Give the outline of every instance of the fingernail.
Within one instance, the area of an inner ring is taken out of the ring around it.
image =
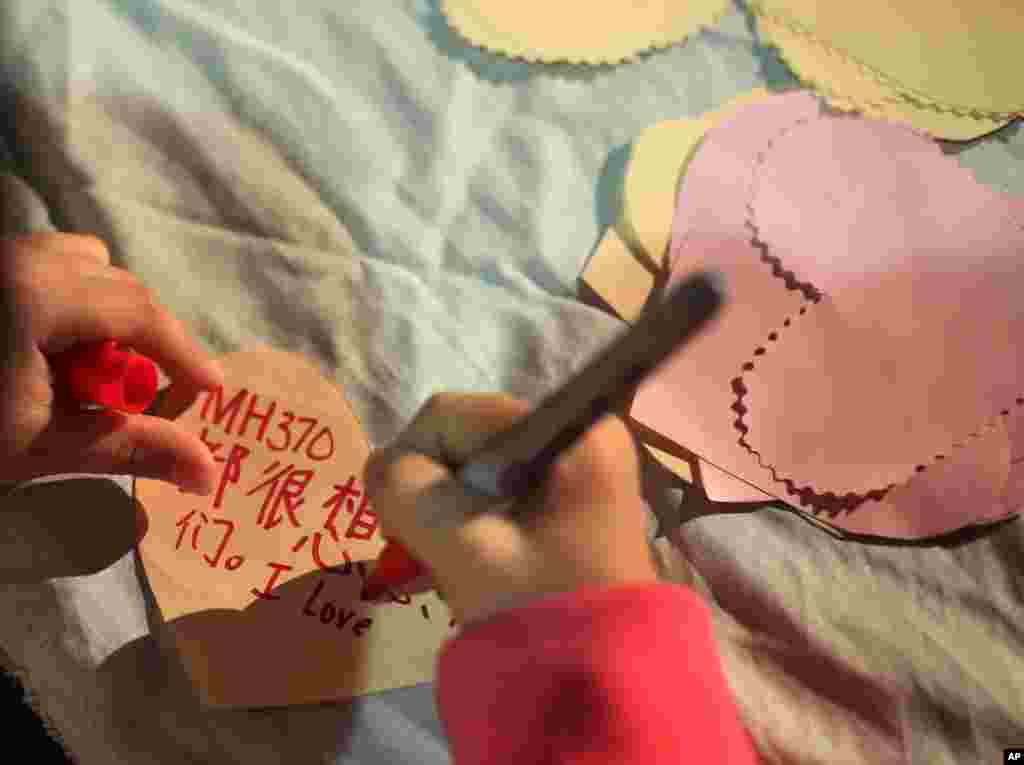
[[[212,493],[212,487],[206,483],[203,479],[184,472],[184,469],[174,470],[174,481],[187,493],[199,496],[207,496]]]
[[[133,466],[135,475],[141,477],[173,483],[187,493],[205,497],[213,491],[202,479],[192,475],[184,464],[179,461],[177,455],[159,454],[148,454],[137,448]]]

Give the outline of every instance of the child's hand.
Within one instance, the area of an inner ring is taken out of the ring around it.
[[[529,410],[527,403],[501,395],[445,394],[432,397],[393,445],[370,456],[365,477],[367,492],[384,527],[430,568],[433,579],[457,620],[466,623],[542,595],[573,590],[581,586],[657,580],[646,539],[636,447],[622,420],[613,416],[604,417],[554,465],[544,486],[519,504],[516,520],[494,513],[463,517],[466,511],[509,508],[511,504],[482,497],[460,487],[451,472],[438,462],[462,463],[492,435],[508,427]]]
[[[40,234],[0,240],[0,481],[19,481],[59,473],[133,474],[173,482],[186,489],[211,491],[216,479],[216,465],[203,441],[173,421],[109,411],[82,411],[55,398],[48,358],[74,345],[114,339],[153,359],[176,384],[189,391],[193,401],[200,391],[222,384],[222,372],[177,319],[156,302],[151,292],[127,271],[112,266],[105,244],[92,237],[60,234]],[[145,456],[130,461],[137,446]]]

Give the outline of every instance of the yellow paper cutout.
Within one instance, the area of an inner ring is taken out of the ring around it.
[[[802,81],[822,94],[833,108],[843,111],[858,112],[873,118],[904,123],[938,138],[950,140],[970,140],[992,132],[1008,124],[1010,118],[996,119],[989,117],[964,115],[910,102],[876,78],[866,75],[860,66],[823,43],[801,34],[788,25],[780,23],[771,15],[758,18],[758,26],[763,38],[778,48],[784,61]]]
[[[819,0],[753,0],[752,7],[759,16],[768,16],[829,45],[893,91],[964,114],[974,114],[996,119],[1010,118],[1024,112],[1024,92],[1019,81],[1022,62],[1020,40],[1024,38],[1024,10],[1019,3],[1005,0],[947,0],[943,2],[911,0],[895,3],[890,0],[862,0],[856,3],[826,2]]]
[[[643,265],[630,253],[629,249],[613,228],[609,227],[581,275],[580,279],[620,318],[631,323],[638,318],[655,283],[654,271]]]
[[[691,464],[686,460],[648,444],[643,445],[651,455],[653,457],[671,472],[688,483],[693,484],[693,479]]]
[[[737,96],[718,109],[696,117],[658,122],[645,129],[634,142],[623,187],[621,212],[617,227],[622,236],[657,268],[662,265],[670,242],[671,224],[676,208],[679,182],[686,164],[696,151],[703,136],[714,124],[734,113],[738,108],[769,95],[765,89],[757,88]]]
[[[167,483],[138,479],[135,494],[148,516],[148,530],[138,548],[149,582],[187,671],[205,705],[221,707],[259,707],[321,702],[430,681],[442,642],[455,632],[448,610],[432,591],[375,603],[361,601],[362,579],[383,545],[374,514],[362,491],[362,472],[370,447],[342,392],[302,357],[263,347],[254,347],[221,358],[228,379],[222,391],[202,394],[177,420],[205,440],[222,466],[217,490],[209,497],[188,496]]]
[[[702,27],[713,25],[729,8],[729,0],[652,0],[642,3],[607,0],[588,2],[573,0],[551,3],[544,0],[442,0],[441,7],[450,24],[471,43],[511,57],[534,61],[592,64],[624,62],[647,50],[666,47],[682,41]]]

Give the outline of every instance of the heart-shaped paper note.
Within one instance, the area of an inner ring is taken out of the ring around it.
[[[1024,390],[1024,309],[1024,202],[984,187],[932,142],[904,127],[871,120],[824,116],[801,123],[774,140],[758,168],[751,221],[768,252],[798,281],[823,293],[823,299],[783,333],[743,377],[746,441],[778,475],[817,493],[865,494],[907,481],[917,468],[947,456],[1013,406]]]
[[[828,280],[819,276],[817,288],[805,274],[803,284],[788,270],[791,266],[762,244],[751,245],[749,226],[739,233],[735,210],[748,204],[753,189],[742,179],[755,177],[754,166],[767,157],[774,140],[818,119],[817,110],[807,110],[791,93],[740,110],[732,119],[709,130],[687,169],[679,194],[673,232],[671,280],[678,280],[695,267],[717,267],[725,272],[732,296],[719,322],[659,370],[637,393],[630,414],[634,421],[699,458],[702,472],[706,465],[722,479],[708,490],[709,498],[727,502],[754,500],[760,491],[783,500],[798,510],[807,505],[814,514],[805,517],[844,533],[903,539],[928,538],[978,523],[986,523],[1010,516],[1024,503],[1024,463],[1017,454],[1024,454],[1024,408],[1001,417],[988,429],[921,473],[910,470],[904,481],[883,495],[847,503],[816,504],[765,469],[743,441],[743,385],[748,375],[782,354],[786,336],[810,321],[823,304],[810,300]],[[789,167],[807,183],[814,184],[813,167],[804,155]],[[973,180],[954,167],[948,179],[951,195]],[[788,410],[772,408],[778,438],[786,439]],[[861,184],[866,188],[885,188],[889,169],[875,166],[875,177]],[[822,229],[812,217],[793,233],[811,237]],[[842,433],[820,430],[823,445],[843,437]],[[823,205],[835,201],[814,185]],[[845,146],[836,140],[830,150],[842,154]],[[715,156],[731,147],[731,155],[721,159]]]
[[[136,494],[148,516],[148,530],[138,549],[162,615],[169,624],[185,666],[205,703],[212,706],[264,707],[332,700],[431,680],[439,647],[454,630],[448,610],[434,593],[391,597],[380,603],[363,602],[360,595],[366,568],[383,546],[375,515],[366,498],[361,478],[370,447],[342,392],[304,358],[264,347],[254,347],[222,358],[227,381],[223,389],[202,395],[178,420],[207,443],[222,468],[218,487],[212,496],[196,498],[166,483],[137,479]]]

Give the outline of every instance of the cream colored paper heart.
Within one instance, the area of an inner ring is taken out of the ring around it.
[[[296,355],[256,345],[220,359],[228,381],[222,390],[201,395],[178,420],[206,442],[223,469],[214,495],[197,499],[166,483],[137,479],[135,492],[148,517],[148,530],[138,548],[154,595],[200,697],[209,706],[258,707],[320,702],[430,681],[442,642],[455,631],[446,607],[433,593],[387,598],[381,603],[363,602],[360,594],[367,567],[383,546],[377,518],[362,489],[362,471],[370,447],[342,392],[308,361]]]

